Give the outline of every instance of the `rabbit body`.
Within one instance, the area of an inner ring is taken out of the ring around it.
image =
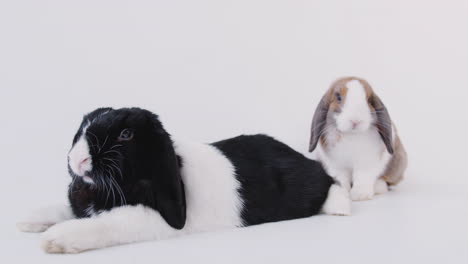
[[[381,194],[388,191],[388,186],[398,184],[402,179],[407,166],[407,154],[397,133],[395,126],[391,120],[388,110],[366,80],[354,77],[346,77],[336,80],[325,94],[316,109],[313,120],[311,131],[310,152],[315,151],[317,159],[322,162],[327,171],[337,182],[337,186],[332,187],[332,190],[342,190],[336,191],[337,195],[331,195],[325,206],[325,212],[331,214],[350,215],[350,199],[357,201],[372,199],[375,194]]]
[[[42,247],[47,253],[72,253],[135,242],[169,238],[192,233],[247,226],[279,221],[308,217],[319,213],[328,197],[329,190],[334,181],[325,171],[320,163],[309,159],[282,143],[266,135],[241,136],[209,144],[196,143],[182,140],[173,140],[163,127],[157,115],[143,109],[135,108],[112,109],[100,108],[85,116],[81,125],[73,140],[72,148],[69,154],[69,172],[72,180],[68,194],[70,205],[39,211],[31,219],[21,222],[18,226],[21,230],[31,232],[43,232]]]

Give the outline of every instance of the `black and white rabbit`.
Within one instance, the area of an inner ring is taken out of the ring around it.
[[[312,216],[320,212],[333,181],[318,162],[310,160],[284,144],[264,135],[242,136],[210,144],[173,141],[160,122],[157,115],[139,108],[126,108],[120,109],[100,108],[85,116],[73,141],[73,145],[68,157],[69,171],[73,181],[68,188],[70,205],[47,208],[34,214],[32,218],[17,224],[20,229],[27,232],[44,232],[42,239],[42,248],[48,253],[74,253],[128,243],[168,238],[190,233],[253,225]]]

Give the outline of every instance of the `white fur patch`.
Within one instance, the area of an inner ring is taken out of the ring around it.
[[[85,176],[85,172],[91,171],[92,167],[92,159],[89,150],[89,146],[86,139],[83,134],[72,148],[69,153],[68,158],[69,156],[69,163],[70,167],[75,174],[82,177]],[[86,182],[93,182],[91,178],[87,177]],[[85,130],[82,132],[85,133]]]
[[[162,239],[196,232],[211,231],[220,229],[238,227],[243,225],[241,215],[243,203],[239,194],[240,184],[235,176],[235,169],[232,164],[218,149],[209,145],[194,143],[183,143],[178,141],[174,143],[176,152],[182,159],[182,168],[181,173],[185,188],[187,211],[187,217],[185,226],[182,230],[177,230],[168,225],[158,212],[142,205],[118,207],[90,218],[73,220],[51,227],[43,236],[42,246],[45,251],[51,253],[77,253],[87,250],[135,242]]]
[[[358,92],[365,96],[365,91],[363,86],[360,81],[356,80],[352,80],[346,83],[346,87],[348,88],[348,92],[352,91],[354,92]]]
[[[118,207],[100,214],[91,218],[75,219],[58,224],[53,226],[42,235],[41,247],[48,253],[78,253],[88,250],[135,242],[146,241],[162,238],[167,238],[176,236],[185,232],[174,229],[168,225],[158,212],[138,204],[137,206],[128,206]]]
[[[368,180],[374,178],[369,176],[366,177],[366,181],[358,184],[354,184],[353,187],[350,192],[350,196],[353,201],[364,201],[373,199],[375,192],[374,188],[375,184],[375,179],[371,180]]]
[[[389,191],[388,186],[388,185],[384,180],[380,179],[378,179],[375,184],[375,194],[378,195],[387,193]]]
[[[344,188],[338,185],[334,184],[330,188],[327,199],[322,209],[325,214],[343,216],[347,216],[351,214],[351,202],[348,191]]]
[[[65,205],[61,205],[57,206],[51,206],[47,207],[37,210],[21,221],[17,223],[18,229],[24,232],[42,232],[46,230],[50,227],[58,223],[74,218],[74,216],[70,207]]]
[[[239,192],[240,184],[235,175],[235,169],[231,162],[216,148],[210,145],[196,143],[176,141],[174,144],[176,152],[182,159],[182,179],[185,185],[187,206],[187,218],[186,229],[190,229],[194,231],[205,231],[229,227],[238,227],[243,225],[242,220],[240,215],[243,205]]]
[[[358,80],[352,80],[347,83],[348,90],[346,95],[346,99],[342,107],[342,111],[336,117],[337,126],[340,131],[345,133],[354,132],[362,132],[367,130],[371,125],[372,121],[372,117],[369,106],[367,101],[365,88],[363,86]]]

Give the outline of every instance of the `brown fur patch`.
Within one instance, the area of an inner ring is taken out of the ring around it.
[[[366,97],[368,104],[369,107],[372,112],[375,111],[375,108],[372,103],[373,98],[374,94],[374,92],[372,88],[369,83],[365,80],[363,79],[358,79],[363,87],[364,87],[366,95]]]
[[[330,111],[337,112],[341,111],[341,108],[345,101],[348,92],[348,88],[346,87],[346,83],[349,81],[345,78],[341,78],[343,79],[339,79],[332,84],[327,93],[328,99],[329,97],[330,107]],[[338,100],[337,95],[341,96],[341,101]]]
[[[322,135],[320,138],[320,143],[324,149],[328,149],[328,143],[325,136],[326,135]]]
[[[372,88],[369,83],[365,80],[364,79],[360,79],[356,78],[356,80],[358,80],[364,88],[366,93],[366,98],[368,99],[372,97],[374,93]]]
[[[393,186],[391,185],[396,185],[402,181],[404,177],[404,173],[408,165],[408,156],[406,151],[398,135],[396,134],[395,137],[394,147],[395,151],[394,154],[389,162],[383,175],[381,178],[386,181],[388,185]]]
[[[323,149],[326,151],[333,147],[341,140],[342,136],[341,134],[336,135],[336,137],[334,138],[330,138],[330,136],[325,134],[320,137],[320,143]]]
[[[365,90],[367,101],[368,99],[368,104],[372,112],[375,110],[371,102],[372,97],[374,96],[374,92],[372,88],[369,83],[365,80],[357,77],[352,76],[350,77],[345,77],[338,79],[332,84],[327,93],[327,96],[330,101],[330,111],[338,111],[344,103],[346,99],[347,91],[348,93],[347,83],[351,81],[355,80],[359,81]],[[342,98],[341,102],[338,101],[335,95],[338,93]]]

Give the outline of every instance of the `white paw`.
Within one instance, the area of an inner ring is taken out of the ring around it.
[[[369,186],[365,185],[363,186],[353,186],[353,187],[350,192],[351,199],[354,201],[362,201],[369,200],[373,199],[374,195],[374,190],[372,185]]]
[[[335,184],[331,186],[331,187],[326,201],[322,209],[323,213],[330,215],[347,216],[351,215],[351,201],[349,197],[349,193],[344,188]]]
[[[43,232],[51,227],[55,223],[45,222],[20,222],[16,224],[17,227],[20,231],[25,232],[38,233]]]
[[[43,232],[49,228],[57,223],[62,222],[66,220],[74,218],[74,216],[70,207],[66,205],[55,205],[41,208],[30,213],[26,218],[21,221],[17,223],[17,227],[20,231],[27,232]]]
[[[382,179],[378,179],[375,184],[374,190],[375,188],[375,194],[378,195],[384,194],[388,192],[388,187],[387,183],[383,180]]]
[[[73,220],[66,222],[53,226],[45,232],[43,233],[42,237],[41,246],[44,251],[48,253],[79,253],[88,250],[93,249],[93,234],[90,234],[89,230],[84,230],[80,224],[79,220]]]

